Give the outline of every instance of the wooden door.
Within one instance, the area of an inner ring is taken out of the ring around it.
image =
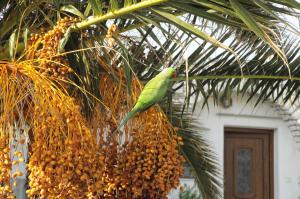
[[[225,199],[273,199],[273,132],[269,130],[247,129],[241,129],[225,128],[225,139],[224,170],[224,178],[225,184],[224,191]]]

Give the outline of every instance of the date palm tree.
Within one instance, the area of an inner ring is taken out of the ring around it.
[[[258,95],[258,103],[265,100],[277,100],[282,97],[285,102],[291,99],[295,102],[299,98],[300,92],[299,87],[300,83],[299,30],[292,21],[297,21],[300,16],[300,4],[294,0],[189,0],[182,1],[174,0],[79,0],[75,1],[63,0],[1,0],[0,5],[0,58],[4,64],[28,60],[28,48],[31,44],[30,34],[40,34],[56,26],[58,21],[67,16],[75,19],[60,36],[57,48],[57,53],[65,56],[65,62],[76,75],[70,75],[71,88],[67,93],[77,98],[86,120],[92,120],[96,110],[103,110],[97,105],[106,95],[97,89],[103,80],[103,75],[107,75],[126,89],[128,96],[132,95],[133,80],[137,79],[144,84],[165,67],[176,67],[178,77],[172,79],[174,83],[165,100],[160,104],[170,121],[179,129],[177,133],[182,137],[184,145],[179,149],[192,169],[202,197],[206,199],[221,197],[222,180],[219,176],[217,161],[211,148],[201,133],[201,128],[192,114],[199,100],[211,97],[217,100],[220,94],[227,94],[234,90],[243,94],[249,94],[249,101],[254,95]],[[36,68],[43,62],[36,62]],[[176,101],[178,93],[181,99]],[[43,47],[36,46],[36,51]],[[34,55],[31,59],[37,59]]]

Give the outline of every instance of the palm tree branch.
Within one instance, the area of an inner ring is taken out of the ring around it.
[[[74,28],[75,30],[78,29],[84,29],[90,26],[90,25],[94,25],[100,23],[109,19],[112,19],[117,18],[121,16],[130,14],[133,12],[150,7],[160,4],[167,1],[168,0],[147,0],[140,2],[114,11],[112,11],[107,13],[101,16],[95,17],[91,19],[81,22],[77,23]]]

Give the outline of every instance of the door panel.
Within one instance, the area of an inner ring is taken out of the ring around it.
[[[272,167],[272,131],[249,129],[248,130],[242,129],[229,129],[225,128],[225,150],[224,159],[225,191],[225,199],[272,199],[273,194],[272,193],[272,179],[273,179],[271,174],[273,170]]]

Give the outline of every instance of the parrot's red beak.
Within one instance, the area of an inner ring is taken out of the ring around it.
[[[174,72],[172,76],[174,78],[178,77],[177,76],[176,72]]]

